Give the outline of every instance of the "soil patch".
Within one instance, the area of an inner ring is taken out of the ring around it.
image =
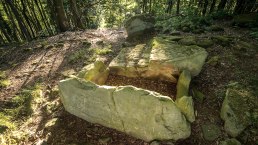
[[[106,85],[111,86],[120,86],[131,85],[140,88],[148,90],[157,92],[161,94],[169,97],[174,100],[175,100],[176,94],[176,84],[174,83],[158,80],[152,80],[144,78],[130,78],[122,76],[110,74],[106,82]]]

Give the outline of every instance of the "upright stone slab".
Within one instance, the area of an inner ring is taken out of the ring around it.
[[[59,86],[62,101],[66,110],[71,113],[90,122],[95,123],[121,131],[140,139],[147,141],[158,140],[177,140],[186,138],[190,136],[190,126],[186,119],[180,110],[170,98],[151,91],[141,89],[131,86],[112,87],[108,86],[99,86],[81,79],[75,78],[71,78],[66,80],[60,81]]]
[[[257,97],[256,97],[248,90],[241,88],[229,88],[226,93],[226,95],[222,105],[220,117],[225,121],[224,128],[227,133],[232,137],[236,137],[250,125],[252,124],[252,120],[257,120],[258,118],[257,113],[258,115],[258,109],[257,111],[258,106]]]
[[[140,15],[136,15],[130,18],[125,22],[125,26],[128,36],[129,39],[139,38],[143,37],[147,36],[145,35],[154,31],[154,28],[155,18],[150,15],[146,14],[142,14]]]
[[[173,82],[178,82],[174,76],[178,76],[181,71],[186,70],[190,72],[191,76],[195,76],[199,74],[207,56],[207,53],[205,49],[197,46],[183,46],[178,44],[174,41],[172,41],[170,37],[155,37],[152,41],[150,45],[146,45],[142,44],[135,47],[124,48],[118,55],[110,64],[109,67],[111,73],[128,77],[141,77],[154,79],[158,79]]]

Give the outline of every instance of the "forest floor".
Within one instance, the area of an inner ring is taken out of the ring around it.
[[[126,34],[124,30],[110,29],[99,29],[74,32],[67,32],[54,36],[19,45],[0,47],[0,117],[4,115],[5,120],[0,118],[0,123],[4,122],[5,126],[0,124],[0,144],[35,144],[39,145],[44,144],[71,144],[100,145],[108,144],[113,145],[123,145],[127,144],[142,145],[148,145],[149,143],[136,139],[118,131],[95,124],[92,124],[65,111],[60,100],[57,88],[57,83],[61,80],[81,70],[84,66],[93,62],[96,58],[105,60],[107,64],[116,56],[125,43]],[[181,36],[194,36],[202,38],[209,38],[215,35],[232,37],[230,45],[226,46],[216,44],[206,49],[209,54],[206,62],[211,62],[205,64],[200,74],[191,81],[191,88],[196,88],[204,94],[205,98],[202,102],[195,102],[195,108],[197,112],[197,116],[196,120],[192,125],[192,135],[187,139],[173,143],[168,141],[160,143],[163,144],[194,145],[199,144],[207,144],[216,145],[222,140],[229,138],[223,129],[223,122],[220,118],[220,108],[226,92],[227,86],[238,82],[247,86],[258,86],[258,42],[250,37],[248,29],[238,28],[233,28],[227,23],[217,23],[224,28],[224,31],[218,32],[206,32],[202,34],[182,33]],[[204,139],[202,134],[201,125],[210,123],[216,124],[222,132],[216,140],[211,142]],[[161,82],[150,82],[147,80],[142,80],[140,87],[145,87],[151,90],[155,89],[148,83],[155,83],[159,84],[161,93],[168,94],[174,94],[174,90],[168,90],[169,84]],[[239,138],[240,142],[253,143],[257,140],[257,136],[250,131],[246,130]],[[117,79],[111,75],[112,84],[130,83],[134,80],[120,81],[124,78]],[[240,41],[252,45],[244,49],[239,49],[238,45]],[[21,100],[24,96],[30,99]],[[242,140],[247,135],[246,140]]]

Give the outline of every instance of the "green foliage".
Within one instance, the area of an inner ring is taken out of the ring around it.
[[[251,36],[258,40],[258,28],[253,28],[251,33],[250,34]]]
[[[226,11],[218,11],[213,13],[210,15],[214,20],[221,19],[219,20],[224,19],[232,19],[233,17],[234,16],[230,13]]]
[[[156,26],[156,27],[161,28],[162,28],[163,33],[164,31],[168,31],[170,32],[176,30],[181,30],[187,32],[192,32],[199,29],[204,29],[204,27],[211,25],[212,21],[211,17],[210,16],[206,16],[190,15],[186,15],[188,16],[183,16],[173,17],[168,19],[162,20],[164,21],[157,21]],[[157,18],[157,20],[161,19],[159,18]]]
[[[102,49],[96,48],[98,49],[95,49],[96,54],[100,55],[104,55],[108,54],[112,52],[112,50],[108,48],[104,48]]]
[[[4,88],[8,87],[11,83],[10,80],[6,79],[1,80],[0,78],[0,88]]]
[[[5,88],[9,86],[11,84],[10,80],[6,79],[7,77],[5,72],[4,71],[0,71],[0,88]]]
[[[90,46],[88,42],[86,45],[86,42],[83,42],[84,48],[83,48],[76,50],[69,55],[68,58],[68,62],[71,63],[75,63],[80,61],[82,62],[87,61],[90,57],[92,53],[92,51],[93,50],[89,49],[89,45]]]
[[[101,48],[96,48],[94,49],[95,53],[95,54],[100,55],[104,55],[108,54],[112,52],[111,47],[112,49],[112,45],[108,45],[107,47]]]
[[[5,71],[0,71],[0,79],[2,79],[6,78],[6,74]]]
[[[22,120],[26,119],[28,117],[34,112],[37,107],[35,106],[41,103],[43,98],[42,97],[42,86],[40,85],[35,85],[35,86],[25,89],[22,90],[21,93],[20,93],[12,98],[5,107],[5,109],[1,110],[0,111],[0,134],[5,132],[7,130],[14,130],[16,129],[18,124],[14,121]]]

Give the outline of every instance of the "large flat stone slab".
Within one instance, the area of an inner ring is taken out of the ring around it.
[[[93,83],[77,78],[71,78],[66,80],[60,81],[59,86],[62,101],[66,110],[71,113],[90,122],[95,123],[121,131],[140,139],[147,141],[158,140],[174,140],[183,139],[189,137],[191,130],[188,122],[180,110],[170,98],[166,96],[162,96],[161,94],[154,92],[137,88],[132,86],[121,86],[117,87],[105,86],[99,86]]]
[[[151,78],[163,80],[173,82],[177,82],[175,76],[178,76],[184,69],[190,72],[191,76],[195,76],[199,74],[201,70],[206,58],[208,54],[204,48],[199,47],[195,45],[189,46],[185,46],[181,45],[174,41],[173,41],[168,37],[154,37],[150,45],[141,44],[136,46],[137,47],[132,47],[124,48],[113,61],[109,64],[110,71],[111,73],[128,77],[138,77]]]

